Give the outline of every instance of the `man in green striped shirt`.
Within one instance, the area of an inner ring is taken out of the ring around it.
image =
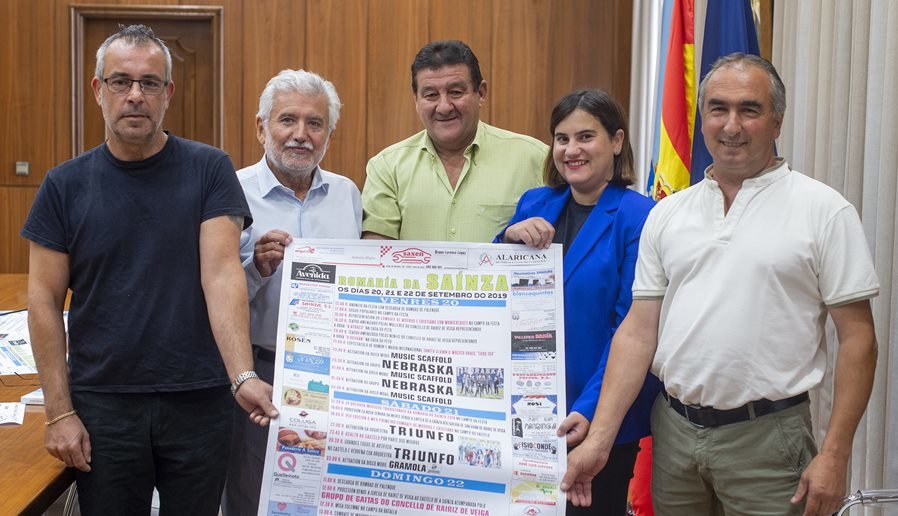
[[[489,242],[504,228],[514,211],[518,199],[524,191],[542,185],[542,166],[548,152],[547,145],[534,138],[493,127],[479,120],[479,111],[487,96],[487,83],[483,80],[476,56],[466,44],[460,41],[433,41],[421,49],[412,64],[412,85],[417,113],[426,129],[413,136],[388,147],[372,158],[367,165],[367,178],[362,195],[364,217],[362,238],[383,239]]]

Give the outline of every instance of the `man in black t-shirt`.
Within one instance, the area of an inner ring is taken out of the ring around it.
[[[228,155],[211,147],[164,133],[161,123],[173,91],[170,52],[148,27],[125,26],[100,45],[92,87],[106,123],[106,142],[47,173],[22,232],[30,244],[29,325],[34,353],[44,391],[47,418],[46,447],[51,454],[75,469],[82,514],[129,514],[149,511],[154,486],[159,490],[162,512],[216,515],[225,478],[233,409],[232,393],[254,422],[263,426],[278,414],[271,403],[271,387],[256,377],[250,352],[246,285],[238,253],[240,232],[252,220]],[[67,365],[62,311],[67,289],[72,289]]]

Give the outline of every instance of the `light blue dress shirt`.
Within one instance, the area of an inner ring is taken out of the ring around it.
[[[240,243],[240,254],[247,282],[250,311],[250,331],[252,344],[272,351],[276,349],[277,324],[283,263],[272,276],[265,278],[261,277],[253,262],[254,243],[267,232],[273,229],[281,229],[295,238],[333,238],[354,239],[360,237],[362,214],[360,193],[356,185],[348,178],[317,168],[314,174],[311,186],[304,200],[300,201],[291,190],[280,183],[274,175],[263,156],[260,162],[238,171],[238,177],[242,186],[253,217],[253,224],[242,233]]]

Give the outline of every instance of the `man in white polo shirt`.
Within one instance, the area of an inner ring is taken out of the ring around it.
[[[666,385],[653,408],[654,461],[652,489],[655,512],[661,515],[726,514],[832,514],[846,493],[847,465],[855,429],[865,409],[872,386],[876,357],[876,345],[869,299],[878,294],[879,285],[857,213],[851,204],[830,188],[794,170],[774,153],[785,110],[785,88],[772,64],[756,56],[735,54],[718,59],[699,88],[703,136],[714,161],[702,182],[659,203],[650,214],[641,237],[632,308],[614,338],[597,412],[586,440],[569,455],[569,469],[561,484],[575,505],[590,504],[589,480],[603,467],[623,416],[640,389],[643,376],[631,373],[650,368]],[[824,322],[831,315],[839,338],[832,416],[819,452],[812,436],[807,391],[820,385],[827,363]]]

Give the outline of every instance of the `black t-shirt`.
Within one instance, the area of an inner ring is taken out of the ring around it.
[[[71,389],[105,392],[148,392],[189,390],[224,385],[229,381],[211,331],[200,279],[199,235],[201,222],[222,215],[245,216],[244,227],[251,223],[250,213],[230,159],[224,152],[203,144],[170,136],[162,151],[145,160],[128,162],[114,158],[105,143],[51,170],[41,186],[21,234],[35,243],[69,255],[71,299],[69,319],[69,369]]]
[[[594,205],[583,205],[576,202],[572,195],[568,200],[565,208],[561,213],[555,224],[555,233],[553,239],[553,243],[559,243],[563,245],[563,255],[565,255],[594,208]]]

